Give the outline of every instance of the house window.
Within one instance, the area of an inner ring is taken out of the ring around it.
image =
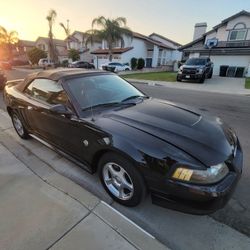
[[[39,44],[38,47],[40,49],[44,51],[45,51],[45,45],[43,44]]]
[[[244,23],[239,23],[235,25],[233,30],[230,31],[229,36],[229,41],[245,40],[247,31],[246,27]]]

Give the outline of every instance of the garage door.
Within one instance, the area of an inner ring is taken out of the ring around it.
[[[250,63],[250,56],[210,56],[211,60],[214,64],[214,75],[219,75],[220,66],[223,65],[235,66],[248,68],[248,67]]]

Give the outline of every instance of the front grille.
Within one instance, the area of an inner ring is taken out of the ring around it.
[[[196,74],[196,69],[186,69],[184,67],[182,73],[185,74],[190,74],[188,75],[195,74]]]

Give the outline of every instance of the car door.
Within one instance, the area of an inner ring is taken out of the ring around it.
[[[116,66],[116,70],[119,71],[123,71],[123,65],[119,63],[117,63]]]
[[[81,139],[86,137],[86,130],[85,125],[77,116],[74,112],[74,110],[68,99],[67,95],[60,83],[47,79],[36,79],[27,87],[26,95],[29,95],[32,100],[26,110],[26,115],[29,125],[33,127],[33,131],[37,136],[68,154],[84,162],[86,161],[86,157],[85,147]],[[59,114],[51,110],[51,107],[58,104],[62,104],[72,111],[72,115],[70,116]]]
[[[85,68],[85,63],[83,62],[79,62],[78,65],[79,68]]]

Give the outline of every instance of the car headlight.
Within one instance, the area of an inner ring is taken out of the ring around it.
[[[182,73],[183,67],[184,66],[180,66],[179,71],[179,73]]]
[[[210,184],[215,183],[219,181],[225,177],[228,174],[229,170],[226,164],[224,163],[220,163],[220,164],[213,166],[212,166],[205,170],[201,170],[191,169],[184,165],[177,168],[172,176],[173,179],[190,182],[200,184]]]
[[[202,74],[203,72],[203,68],[200,68],[196,70],[198,72],[196,73]]]

